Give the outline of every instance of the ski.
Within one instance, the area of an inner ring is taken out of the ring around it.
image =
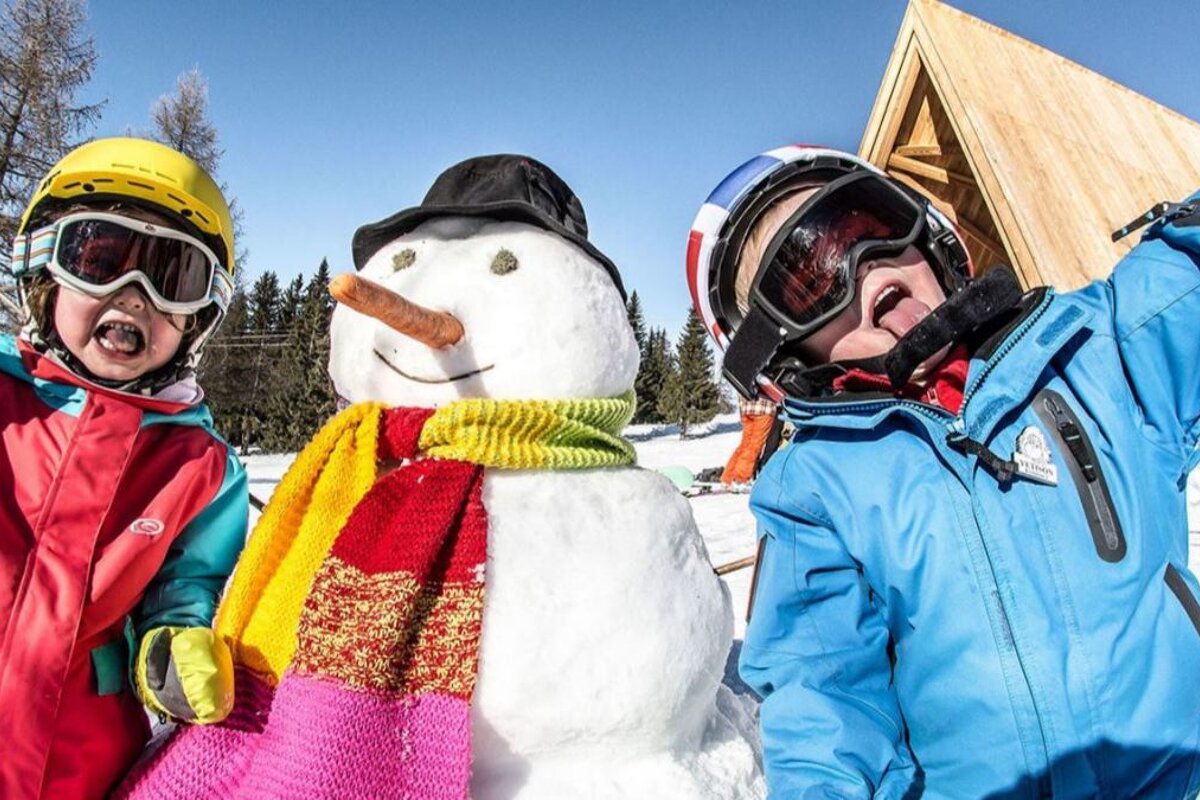
[[[681,490],[684,496],[690,498],[711,495],[734,494],[749,494],[753,484],[725,484],[718,482],[706,482],[694,481],[689,488]]]

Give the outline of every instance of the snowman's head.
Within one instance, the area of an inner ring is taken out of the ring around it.
[[[522,399],[559,399],[616,396],[632,388],[639,356],[620,294],[604,268],[580,248],[565,239],[534,225],[475,217],[439,217],[427,221],[376,251],[358,274],[428,309],[451,314],[465,331],[459,342],[439,350],[400,333],[378,320],[339,304],[332,317],[330,373],[339,394],[352,402],[372,400],[392,405],[436,407],[463,398]]]

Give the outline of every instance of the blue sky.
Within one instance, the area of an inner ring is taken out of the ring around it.
[[[521,152],[543,160],[568,181],[585,204],[593,242],[618,264],[628,289],[639,291],[649,323],[677,333],[689,305],[682,259],[690,222],[709,191],[742,160],[782,143],[805,141],[856,150],[905,9],[902,0],[794,0],[790,2],[521,2],[309,2],[91,0],[89,24],[100,57],[85,99],[108,99],[96,136],[147,128],[154,99],[172,90],[177,76],[197,64],[209,81],[211,118],[219,128],[225,153],[221,173],[244,208],[249,279],[270,268],[286,279],[328,258],[335,272],[352,269],[349,244],[355,227],[418,203],[437,173],[456,161],[482,153]],[[1200,83],[1195,77],[1200,38],[1200,5],[1192,1],[1164,5],[1128,0],[953,0],[952,5],[1052,49],[1199,121]]]

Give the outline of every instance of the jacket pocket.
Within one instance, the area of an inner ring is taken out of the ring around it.
[[[1046,388],[1035,397],[1034,410],[1049,429],[1062,454],[1080,498],[1097,553],[1105,562],[1118,563],[1126,554],[1126,541],[1095,451],[1080,420],[1061,395]]]
[[[1200,634],[1200,604],[1190,590],[1179,571],[1172,565],[1168,563],[1164,577],[1166,583],[1179,601],[1198,634]]]

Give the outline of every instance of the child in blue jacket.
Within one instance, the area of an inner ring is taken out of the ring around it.
[[[1186,481],[1200,454],[1200,194],[1168,210],[1106,280],[1064,295],[1043,287],[1022,294],[1009,270],[999,267],[972,281],[966,249],[948,221],[921,199],[853,155],[808,147],[788,147],[755,158],[733,173],[710,195],[691,232],[687,266],[697,308],[725,353],[724,372],[743,394],[781,400],[798,433],[761,473],[750,499],[761,533],[756,590],[740,666],[743,678],[760,693],[764,754],[772,798],[1193,797],[1200,788],[1200,595],[1187,563]]]

